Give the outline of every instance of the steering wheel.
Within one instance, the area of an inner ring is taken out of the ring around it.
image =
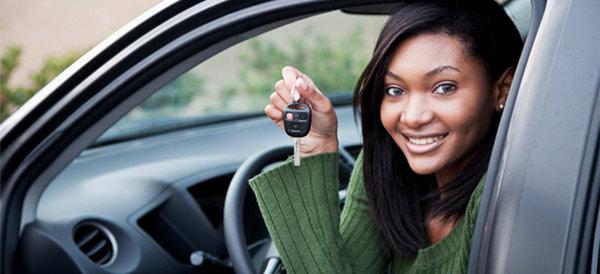
[[[225,200],[224,211],[224,230],[226,246],[229,254],[230,260],[236,273],[241,274],[257,274],[253,266],[247,248],[243,224],[243,209],[244,201],[248,187],[248,180],[259,173],[266,166],[275,162],[285,160],[289,155],[293,154],[293,146],[286,146],[267,149],[259,152],[246,159],[237,170],[230,183]],[[349,173],[354,165],[355,160],[344,148],[340,147],[339,152],[343,168],[343,172]],[[269,260],[267,263],[267,268],[265,272],[274,271],[280,259],[278,253],[271,242],[270,252],[268,252],[265,260]]]
[[[248,187],[248,180],[260,172],[266,166],[277,161],[281,161],[286,159],[288,155],[293,154],[293,147],[289,146],[281,147],[268,149],[257,153],[245,160],[237,170],[230,183],[225,200],[224,211],[224,230],[226,246],[229,254],[230,260],[236,273],[241,274],[255,274],[256,272],[251,262],[250,256],[247,250],[243,224],[243,209],[244,201]]]

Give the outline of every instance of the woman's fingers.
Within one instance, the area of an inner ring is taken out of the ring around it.
[[[272,122],[276,124],[277,126],[281,127],[283,126],[282,121],[283,115],[282,111],[281,111],[273,106],[274,105],[267,105],[264,110],[264,111],[268,118],[272,120]]]
[[[294,83],[294,79],[302,78],[308,86],[314,88],[318,93],[322,93],[321,92],[314,83],[311,78],[296,68],[291,66],[285,66],[282,70],[282,74],[284,77],[284,79],[286,86],[290,87]]]
[[[332,109],[331,103],[327,97],[323,95],[321,91],[316,86],[310,77],[307,76],[297,69],[291,66],[287,66],[282,69],[283,83],[277,82],[276,86],[281,90],[282,96],[287,102],[291,102],[290,90],[295,86],[300,95],[304,101],[309,103],[314,110],[320,112],[326,112]],[[281,87],[282,83],[284,87]]]
[[[283,129],[283,113],[287,105],[293,101],[291,92],[294,88],[301,97],[300,101],[306,103],[312,107],[312,119],[311,132],[304,139],[301,153],[304,155],[311,155],[320,153],[337,151],[337,118],[330,101],[315,85],[311,78],[307,76],[295,68],[288,66],[282,69],[282,73],[283,79],[276,82],[274,86],[275,90],[269,98],[271,104],[265,107],[264,112],[269,119],[280,128]]]
[[[285,108],[289,103],[277,92],[273,92],[270,97],[269,100],[270,98],[271,105],[280,111],[283,112]]]
[[[315,111],[320,112],[327,112],[331,110],[332,106],[328,98],[325,96],[317,89],[313,85],[307,84],[304,78],[297,78],[295,85],[297,90],[300,94],[304,101],[308,102]]]
[[[285,66],[282,70],[283,82],[288,91],[291,91],[296,82],[297,78],[301,77],[302,73],[298,70],[290,66]]]
[[[275,91],[283,101],[285,104],[289,104],[292,100],[291,95],[291,89],[288,89],[285,84],[284,81],[285,80],[280,80],[278,81],[277,81],[274,87],[275,87]]]

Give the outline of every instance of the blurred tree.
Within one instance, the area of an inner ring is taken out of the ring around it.
[[[248,42],[249,50],[240,56],[241,64],[238,74],[240,81],[234,84],[230,84],[222,88],[220,102],[223,109],[240,109],[239,105],[228,104],[234,96],[247,98],[247,109],[260,109],[265,104],[265,100],[273,90],[274,81],[281,78],[281,68],[286,65],[293,65],[311,77],[315,83],[324,93],[341,92],[352,92],[359,76],[369,59],[370,51],[364,40],[363,30],[359,25],[353,31],[344,35],[339,39],[334,39],[309,29],[304,29],[301,38],[292,39],[288,45],[281,45],[263,38],[254,38]]]
[[[7,50],[6,54],[1,58],[0,85],[0,120],[1,122],[65,69],[77,60],[82,54],[81,52],[73,51],[65,55],[57,57],[53,56],[47,58],[40,69],[30,76],[30,83],[26,86],[13,86],[9,83],[14,71],[19,65],[20,56],[22,51],[20,47],[14,46],[10,46]],[[148,115],[160,115],[186,105],[190,103],[193,97],[197,95],[204,81],[194,74],[184,74],[158,91],[155,95],[148,98],[140,107]]]
[[[67,68],[83,55],[83,52],[77,51],[73,51],[61,56],[51,56],[45,59],[41,69],[36,72],[30,77],[31,83],[29,90],[33,94],[40,90],[48,83],[52,80],[59,74]]]
[[[177,109],[187,106],[195,96],[201,95],[204,89],[205,80],[191,71],[180,76],[160,89],[154,94],[145,100],[139,107],[143,110],[149,112],[161,113],[177,111]]]
[[[364,32],[358,24],[354,30],[339,37],[333,38],[316,32],[309,28],[303,30],[302,38],[289,40],[284,43],[276,43],[263,37],[254,38],[247,41],[247,50],[238,56],[237,71],[232,72],[237,76],[235,82],[214,82],[209,86],[208,80],[197,71],[191,70],[168,83],[134,109],[114,125],[105,135],[109,138],[140,132],[156,127],[202,117],[216,117],[227,112],[256,112],[262,109],[273,89],[274,80],[281,78],[281,68],[286,65],[293,65],[309,75],[324,93],[345,92],[352,92],[358,78],[370,56],[370,46],[366,45]]]
[[[0,121],[2,121],[23,104],[37,92],[41,89],[49,82],[81,56],[81,52],[71,52],[63,56],[57,57],[50,57],[45,60],[40,70],[30,76],[30,84],[27,86],[11,86],[10,80],[14,70],[18,67],[22,50],[17,46],[10,46],[7,50],[5,55],[1,58],[0,77]]]
[[[27,94],[27,91],[22,88],[13,88],[9,86],[9,82],[14,70],[19,65],[19,58],[21,54],[21,50],[19,47],[11,46],[7,49],[5,56],[1,57],[0,78],[0,121],[4,120],[7,117],[19,106],[27,100],[33,94]]]

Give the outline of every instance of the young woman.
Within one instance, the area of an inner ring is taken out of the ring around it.
[[[337,119],[331,104],[310,79],[295,68],[283,68],[283,79],[277,82],[264,113],[282,128],[282,109],[291,101],[290,92],[294,85],[305,101],[312,106],[313,124],[309,135],[302,139],[302,166],[294,167],[289,161],[275,169],[255,177],[251,183],[270,233],[288,271],[294,273],[389,273],[466,273],[472,236],[485,174],[500,114],[504,106],[522,45],[518,32],[501,7],[491,0],[480,1],[431,1],[407,3],[389,19],[381,33],[371,59],[357,83],[354,106],[362,122],[363,146],[349,185],[345,206],[340,215],[337,192]]]

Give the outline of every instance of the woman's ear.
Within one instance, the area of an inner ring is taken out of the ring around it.
[[[494,91],[495,107],[496,111],[501,111],[505,106],[508,95],[515,71],[515,67],[508,67],[503,73],[497,81],[495,82]]]

